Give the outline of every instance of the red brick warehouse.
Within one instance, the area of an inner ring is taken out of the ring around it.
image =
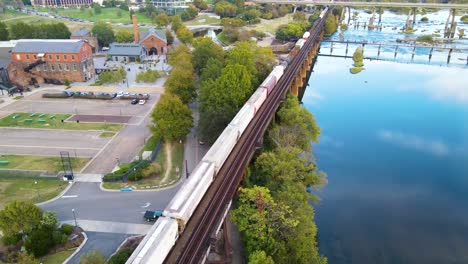
[[[88,43],[82,40],[47,40],[35,39],[33,40],[19,40],[16,45],[12,50],[11,55],[12,60],[8,67],[9,76],[12,82],[16,84],[23,85],[48,82],[53,83],[61,83],[67,80],[74,82],[83,82],[92,79],[95,74],[94,65],[92,55],[92,46]]]

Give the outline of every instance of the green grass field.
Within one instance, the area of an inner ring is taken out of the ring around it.
[[[42,115],[41,113],[35,113],[34,117],[31,113],[17,112],[0,119],[0,127],[13,127],[36,128],[57,129],[80,130],[98,130],[110,132],[117,132],[124,127],[122,124],[94,123],[86,123],[66,122],[62,123],[61,120],[65,120],[71,116],[70,114],[46,114]],[[50,118],[54,116],[56,118]]]
[[[45,201],[51,199],[55,197],[67,187],[68,182],[51,179],[43,179],[33,178],[29,179],[11,178],[0,178],[0,209],[7,203],[14,200],[26,201],[30,201],[36,203]]]
[[[195,19],[184,22],[184,24],[189,25],[197,25],[214,24],[219,24],[221,20],[213,17],[210,17],[205,15],[201,15],[195,18]]]
[[[4,165],[0,165],[0,169],[14,169],[37,170],[45,170],[51,172],[57,172],[63,170],[61,161],[60,157],[42,156],[18,155],[0,155],[0,160],[4,160],[9,161],[9,164]],[[78,171],[82,169],[90,159],[86,158],[78,158],[72,157],[71,160],[74,171]]]
[[[66,250],[57,252],[53,254],[47,255],[41,258],[40,257],[40,262],[44,264],[62,264],[64,260],[68,258],[75,250],[76,249],[69,249],[71,250]]]
[[[45,8],[35,8],[36,10],[44,12],[53,13],[62,16],[92,21],[101,21],[115,23],[131,23],[130,12],[117,8],[101,8],[102,12],[99,14],[95,14],[93,8],[87,8],[82,11],[78,8],[57,9]],[[151,18],[141,13],[137,12],[136,14],[139,24],[151,24]],[[118,13],[119,9],[120,11],[121,15],[119,18]]]

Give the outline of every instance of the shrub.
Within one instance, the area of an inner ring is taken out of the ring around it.
[[[147,69],[146,71],[138,73],[136,77],[136,81],[139,82],[143,82],[148,83],[156,81],[160,76],[159,72],[155,70]]]
[[[153,177],[154,176],[158,176],[161,174],[162,170],[162,168],[160,164],[158,163],[152,163],[144,170],[143,171],[143,178]]]
[[[362,61],[360,62],[356,62],[352,65],[355,67],[363,67],[364,65]]]
[[[430,20],[426,17],[423,17],[419,20],[422,22],[427,22]]]
[[[69,235],[73,232],[74,228],[72,225],[66,224],[62,224],[61,228],[61,232],[68,236]]]
[[[362,64],[363,60],[363,48],[361,47],[357,47],[353,55],[353,60],[355,64],[359,63]],[[356,67],[362,67],[363,65],[359,66]]]
[[[128,180],[131,181],[137,181],[143,178],[142,174],[142,170],[141,169],[137,169],[133,171],[128,175]]]
[[[3,243],[7,245],[16,245],[22,239],[22,235],[20,234],[16,234],[12,235],[4,235],[1,240],[2,240]]]
[[[365,69],[361,67],[354,67],[350,69],[350,73],[355,74],[356,74],[362,71],[363,70]]]
[[[433,36],[431,35],[421,35],[416,38],[416,41],[420,42],[433,43],[434,41]]]
[[[346,24],[341,24],[341,29],[342,31],[346,31],[348,29],[348,25]]]
[[[40,257],[46,255],[51,248],[56,244],[53,237],[53,230],[44,226],[40,226],[39,228],[33,230],[26,240],[24,245],[28,253],[32,254],[36,257]]]
[[[70,87],[71,82],[67,79],[65,79],[64,82],[63,82],[66,87]]]
[[[117,253],[111,257],[107,263],[110,264],[125,264],[128,259],[132,253],[132,251],[128,248],[124,248],[120,250]]]
[[[107,174],[103,177],[103,181],[105,182],[109,182],[122,181],[123,177],[123,175],[116,175],[113,173],[109,173]]]
[[[464,15],[459,19],[464,23],[468,23],[468,15]]]

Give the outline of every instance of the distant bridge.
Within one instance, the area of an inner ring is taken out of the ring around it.
[[[335,1],[331,2],[327,1],[307,0],[253,0],[251,1],[259,4],[268,3],[287,4],[304,5],[316,5],[339,6],[366,7],[417,7],[430,8],[449,9],[464,10],[468,10],[468,4],[454,4],[446,3],[448,4],[440,3],[419,3],[397,2],[376,2],[354,1]]]

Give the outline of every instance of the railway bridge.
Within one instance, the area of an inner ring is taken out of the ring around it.
[[[174,246],[161,234],[170,232],[173,237],[177,232],[177,228],[169,232],[170,225],[176,225],[172,218],[161,217],[151,229],[126,263],[130,264],[143,263],[229,263],[230,250],[223,250],[222,244],[227,245],[220,240],[221,235],[220,230],[225,230],[225,218],[230,208],[232,199],[244,175],[245,171],[255,153],[261,146],[264,134],[288,92],[299,95],[317,55],[319,47],[323,37],[323,26],[329,11],[326,11],[322,18],[316,21],[310,31],[310,35],[304,43],[292,53],[289,62],[282,75],[261,106],[257,111],[218,171],[216,176],[186,223],[181,224],[178,218],[179,234]],[[227,262],[214,262],[206,258],[211,249],[217,253],[227,251],[225,255]],[[182,203],[173,199],[172,203]],[[159,249],[163,248],[163,254]]]

